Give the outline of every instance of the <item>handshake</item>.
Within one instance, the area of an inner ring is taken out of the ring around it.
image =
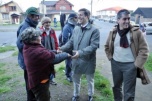
[[[73,59],[77,59],[79,56],[79,52],[75,50],[73,50],[72,53],[72,55],[68,53],[68,57],[71,57]],[[57,52],[58,53],[62,53],[63,52],[60,48],[59,46]]]

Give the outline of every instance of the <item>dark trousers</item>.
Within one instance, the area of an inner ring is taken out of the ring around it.
[[[29,91],[28,84],[28,79],[27,72],[28,71],[24,70],[24,76],[26,88],[27,96],[27,101],[36,101],[36,99],[32,91],[30,89]]]
[[[73,59],[69,58],[65,60],[66,67],[65,72],[66,77],[71,77],[72,74],[71,73],[72,60]]]
[[[111,62],[112,72],[114,85],[113,89],[114,97],[114,101],[122,101],[123,97],[123,96],[124,93],[124,101],[134,101],[135,96],[135,92],[136,80],[137,70],[134,64],[134,62],[128,62],[126,63],[118,62],[112,59]],[[122,93],[122,83],[123,85],[123,94]]]
[[[38,101],[50,101],[50,96],[49,85],[49,81],[45,82],[47,83],[41,83],[35,87],[31,89],[35,96],[37,100]]]

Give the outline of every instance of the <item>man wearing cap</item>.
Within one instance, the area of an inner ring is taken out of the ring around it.
[[[78,19],[76,18],[78,18],[76,14],[77,13],[73,13],[69,15],[68,20],[66,24],[63,28],[62,37],[63,44],[67,43],[67,42],[70,38],[73,32],[73,30],[75,26],[77,23]],[[66,77],[69,82],[72,82],[71,72],[71,68],[72,64],[71,63],[72,59],[70,58],[68,59],[66,59],[65,62],[66,67],[65,72]],[[69,51],[70,54],[72,54],[72,51]]]
[[[42,33],[41,38],[42,36],[42,44],[46,49],[53,50],[55,53],[58,48],[58,43],[55,31],[50,27],[51,21],[52,20],[48,17],[43,17],[41,20],[42,27],[41,25],[40,29]],[[50,77],[50,84],[55,85],[57,85],[57,83],[53,81],[54,76],[55,78],[55,73],[52,73]]]
[[[40,15],[37,8],[33,7],[31,7],[27,9],[26,12],[27,17],[26,17],[25,21],[23,21],[21,25],[19,27],[17,31],[17,46],[19,51],[18,56],[18,61],[19,65],[24,71],[24,76],[26,87],[27,97],[27,101],[36,101],[33,93],[29,90],[28,89],[28,79],[26,67],[24,62],[23,51],[23,45],[24,45],[21,40],[21,35],[20,35],[26,28],[31,27],[36,28],[37,24],[38,24],[39,16]]]

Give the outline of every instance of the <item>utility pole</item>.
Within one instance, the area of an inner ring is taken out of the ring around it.
[[[91,15],[92,17],[92,12],[93,0],[91,0]]]
[[[0,1],[0,5],[2,5],[3,1],[1,0]]]
[[[43,17],[45,17],[45,3],[44,5],[45,0],[43,0]]]

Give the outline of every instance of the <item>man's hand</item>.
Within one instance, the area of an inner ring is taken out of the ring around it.
[[[71,56],[68,52],[68,56],[70,59]]]
[[[73,54],[72,59],[76,59],[80,56],[79,55],[78,51],[73,51]]]
[[[57,53],[62,53],[62,49],[61,51],[60,47],[58,47]]]

